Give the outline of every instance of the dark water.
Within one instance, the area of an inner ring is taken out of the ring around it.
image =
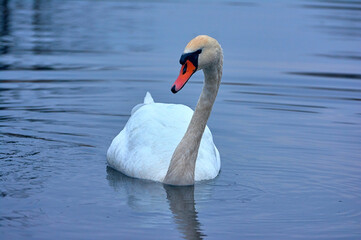
[[[2,1],[0,18],[0,239],[7,239],[229,239],[361,239],[361,3],[357,1],[199,1],[152,2],[148,1]],[[146,91],[150,91],[156,101],[182,103],[194,108],[202,86],[203,73],[197,73],[182,91],[175,95],[169,91],[180,69],[178,60],[187,42],[198,34],[208,34],[218,39],[224,50],[224,73],[221,88],[208,124],[221,155],[223,169],[216,179],[187,188],[170,188],[158,183],[131,179],[107,167],[105,153],[112,139],[124,126],[134,105],[142,101]]]

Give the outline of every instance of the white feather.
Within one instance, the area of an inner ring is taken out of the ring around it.
[[[171,104],[155,103],[149,92],[147,93],[143,104],[139,104],[133,108],[131,116],[123,130],[115,137],[110,146],[107,153],[107,159],[109,166],[131,177],[153,180],[161,182],[166,175],[173,152],[181,140],[185,133],[194,111],[185,105],[177,104]],[[217,149],[213,142],[212,135],[208,127],[206,127],[201,142],[196,162],[195,177],[196,181],[211,179],[217,176],[220,169],[220,157]]]

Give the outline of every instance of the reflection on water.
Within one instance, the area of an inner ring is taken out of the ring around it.
[[[148,52],[151,48],[152,37],[148,28],[153,19],[141,17],[148,6],[131,6],[138,5],[125,2],[104,4],[95,2],[95,3],[66,1],[62,2],[54,1],[12,1],[2,0],[2,19],[1,44],[2,54],[7,55],[1,62],[1,70],[68,70],[91,69],[117,69],[122,67],[121,62],[109,61],[109,58],[117,58],[117,55],[128,52]],[[106,66],[97,66],[100,53],[107,61]],[[109,22],[116,23],[116,26],[109,26]],[[70,54],[77,55],[76,58],[68,56]],[[105,12],[109,13],[105,16],[100,16]],[[117,11],[110,11],[115,7]],[[94,15],[100,17],[94,19]],[[145,3],[142,5],[152,5]],[[74,19],[74,15],[79,17]]]
[[[164,211],[165,207],[163,204],[167,201],[174,218],[174,221],[185,239],[201,239],[205,236],[202,232],[195,207],[196,205],[194,197],[194,186],[184,187],[174,187],[148,181],[130,178],[108,167],[107,168],[107,179],[109,183],[117,192],[120,191],[125,190],[128,198],[127,203],[129,206],[136,210],[144,212]]]
[[[202,234],[200,227],[200,224],[197,218],[197,213],[195,209],[194,192],[194,186],[182,187],[175,187],[163,185],[167,193],[167,198],[169,202],[170,208],[174,216],[175,221],[177,224],[179,229],[183,234],[185,239],[203,239],[206,235]]]
[[[147,236],[151,239],[240,239],[338,238],[357,239],[361,236],[360,223],[361,209],[360,174],[361,96],[360,1],[302,1],[291,3],[281,0],[274,2],[221,1],[173,2],[129,1],[42,1],[0,0],[0,239],[51,239],[54,235],[66,239],[80,238],[137,239]],[[174,188],[151,182],[128,178],[108,168],[105,173],[105,153],[112,139],[124,127],[132,108],[142,100],[146,91],[150,91],[157,102],[175,102],[194,107],[201,89],[203,75],[198,72],[182,91],[174,96],[169,90],[179,71],[178,60],[184,45],[197,34],[209,34],[218,39],[224,50],[224,70],[221,88],[209,122],[214,138],[222,158],[222,170],[217,178],[189,188]]]
[[[8,53],[8,46],[7,39],[5,38],[9,37],[9,15],[8,0],[2,0],[1,3],[1,17],[2,15],[1,24],[1,28],[0,32],[1,42],[0,54],[4,54]]]

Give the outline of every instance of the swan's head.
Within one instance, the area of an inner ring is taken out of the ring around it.
[[[198,70],[206,69],[211,68],[218,66],[223,57],[222,52],[221,46],[214,38],[204,35],[200,35],[190,41],[185,48],[184,52],[181,57],[179,62],[182,66],[178,77],[171,89],[172,93],[176,93],[183,88],[183,87],[194,73]]]

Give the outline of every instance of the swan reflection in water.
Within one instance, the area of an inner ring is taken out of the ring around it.
[[[127,199],[127,205],[133,209],[140,212],[167,212],[171,210],[174,221],[176,224],[178,229],[185,239],[202,239],[206,236],[201,229],[201,225],[198,219],[198,213],[195,207],[195,188],[197,188],[197,198],[205,199],[210,198],[212,186],[207,184],[201,184],[193,186],[181,186],[183,187],[165,185],[161,183],[127,177],[121,173],[107,166],[107,179],[110,186],[114,188],[115,191],[124,192]]]

